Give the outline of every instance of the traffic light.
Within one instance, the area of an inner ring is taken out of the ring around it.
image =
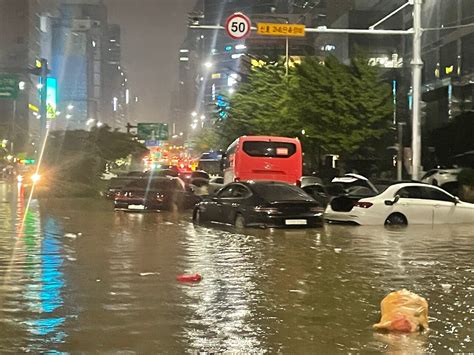
[[[224,120],[228,118],[228,111],[230,107],[230,105],[227,99],[222,95],[217,95],[216,98],[216,102],[217,112],[221,120]]]
[[[44,76],[50,73],[50,70],[48,69],[47,60],[43,58],[39,59],[36,59],[35,62],[35,66],[32,68],[28,68],[28,72],[33,75],[40,76]]]

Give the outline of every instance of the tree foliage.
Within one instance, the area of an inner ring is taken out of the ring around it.
[[[354,58],[349,66],[342,64],[334,57],[330,57],[323,63],[314,58],[307,58],[296,70],[297,83],[291,93],[295,115],[303,124],[306,134],[313,138],[322,151],[348,155],[355,152],[371,139],[381,137],[388,127],[391,110],[389,85],[381,85],[376,68],[369,66],[363,58]]]
[[[133,140],[131,135],[116,130],[112,130],[107,126],[103,126],[99,128],[94,128],[90,131],[79,130],[69,131],[58,131],[50,133],[44,155],[43,163],[52,176],[59,180],[88,184],[92,185],[96,183],[104,169],[106,162],[112,161],[132,155],[141,155],[146,152],[146,148],[141,144]]]
[[[259,68],[253,68],[246,82],[241,85],[230,101],[229,118],[214,128],[223,143],[228,144],[240,135],[278,135],[294,137],[301,137],[304,143],[314,147],[321,153],[332,153],[346,155],[354,154],[371,146],[373,141],[379,139],[388,129],[392,110],[390,85],[381,83],[377,68],[369,66],[366,59],[359,57],[353,59],[349,65],[342,64],[334,57],[329,57],[323,62],[318,58],[306,57],[300,65],[290,69],[289,75],[285,77],[285,68],[281,63],[269,64]]]

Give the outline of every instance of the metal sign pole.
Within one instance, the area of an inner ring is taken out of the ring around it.
[[[413,37],[413,58],[411,63],[412,67],[412,98],[413,102],[412,111],[412,180],[418,180],[420,176],[421,164],[421,127],[420,116],[421,86],[421,74],[423,63],[421,57],[421,37],[422,33],[421,26],[421,10],[422,0],[414,0],[413,19],[413,28],[414,32]]]

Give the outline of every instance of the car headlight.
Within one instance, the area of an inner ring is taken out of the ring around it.
[[[41,177],[41,175],[40,175],[36,173],[31,176],[31,181],[32,179],[33,183],[38,183],[40,181]]]

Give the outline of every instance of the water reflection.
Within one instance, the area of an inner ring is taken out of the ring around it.
[[[261,294],[254,279],[259,270],[254,245],[257,241],[252,236],[238,235],[224,232],[217,235],[214,230],[200,227],[195,228],[190,224],[186,227],[184,273],[200,273],[205,276],[203,280],[198,286],[182,285],[181,288],[187,299],[186,306],[189,310],[183,337],[189,340],[189,348],[195,351],[220,352],[230,352],[235,351],[247,353],[261,353],[265,349],[262,343],[264,332],[258,324],[253,321],[257,316],[257,305],[261,300]]]
[[[320,229],[302,230],[247,230],[244,235],[236,233],[232,228],[214,225],[210,227],[187,228],[185,243],[187,252],[184,256],[188,272],[201,272],[207,282],[194,287],[183,287],[188,298],[183,302],[192,311],[185,336],[192,349],[207,351],[258,351],[304,353],[319,353],[381,351],[397,354],[414,354],[442,350],[462,351],[472,349],[472,343],[469,335],[473,330],[472,276],[473,232],[469,226],[438,226],[434,229],[415,226],[402,229],[387,229],[383,227],[354,227],[327,225]],[[430,332],[413,335],[375,334],[371,327],[380,317],[380,301],[388,293],[404,287],[427,298],[430,304]],[[233,287],[240,291],[237,298],[228,296]],[[242,304],[246,305],[240,313],[235,309]],[[234,313],[238,315],[235,320],[228,316]],[[241,342],[239,336],[247,340]]]
[[[11,340],[16,342],[22,351],[53,351],[56,345],[64,342],[66,336],[63,327],[66,318],[60,314],[63,303],[62,293],[65,286],[64,276],[62,271],[63,257],[62,246],[58,237],[63,235],[59,225],[53,218],[47,217],[42,227],[38,201],[26,199],[22,184],[17,186],[11,185],[7,196],[10,200],[9,209],[2,209],[0,213],[3,217],[7,217],[6,212],[11,212],[10,218],[1,218],[4,222],[14,220],[15,229],[11,224],[2,226],[2,231],[10,231],[10,235],[15,239],[7,267],[2,267],[1,272],[4,280],[2,290],[0,294],[2,313],[7,316],[9,322],[16,321],[31,335],[25,335],[25,344],[21,339]],[[4,349],[12,351],[14,348]],[[15,293],[21,294],[19,298]]]

